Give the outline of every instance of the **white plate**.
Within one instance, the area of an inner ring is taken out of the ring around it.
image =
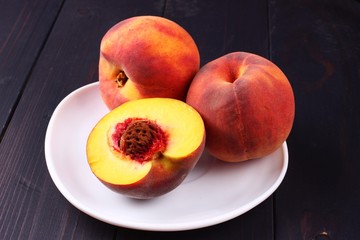
[[[93,127],[101,117],[108,112],[99,94],[98,82],[83,87],[69,94],[56,108],[49,123],[45,139],[45,153],[48,170],[55,184],[59,190],[69,202],[82,211],[91,216],[100,220],[114,225],[136,229],[160,231],[173,231],[195,229],[220,223],[236,217],[248,211],[266,199],[275,191],[282,181],[287,170],[288,162],[288,154],[286,142],[275,152],[262,158],[241,163],[231,164],[219,161],[204,153],[199,162],[182,184],[171,192],[155,199],[147,200],[134,200],[113,192],[100,183],[92,173],[87,163],[85,150],[87,137]]]

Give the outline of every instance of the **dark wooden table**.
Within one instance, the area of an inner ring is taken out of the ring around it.
[[[0,4],[0,239],[244,239],[354,240],[359,239],[360,189],[360,2],[353,0],[247,0],[179,1],[113,0],[109,1],[87,0],[2,0]],[[97,81],[98,67],[99,43],[106,30],[119,21],[135,15],[158,15],[174,20],[190,32],[199,47],[202,65],[231,51],[247,51],[266,57],[278,65],[288,77],[293,87],[296,100],[296,116],[292,132],[287,141],[290,155],[288,172],[280,187],[266,200],[248,212],[236,218],[214,226],[186,231],[174,232],[157,232],[134,230],[106,224],[83,213],[68,202],[54,185],[46,166],[44,151],[44,140],[48,123],[55,108],[64,97],[79,87]]]

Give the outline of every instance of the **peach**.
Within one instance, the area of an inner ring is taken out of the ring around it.
[[[133,198],[144,199],[157,197],[169,192],[177,187],[182,182],[198,161],[203,151],[205,143],[205,126],[199,113],[186,103],[179,100],[167,98],[146,98],[126,102],[108,113],[98,122],[89,135],[86,150],[88,163],[93,173],[104,185],[117,192]]]
[[[193,39],[187,31],[176,23],[165,18],[153,16],[137,16],[121,21],[109,29],[102,39],[100,48],[99,69],[99,75],[100,91],[103,99],[108,108],[112,109],[127,101],[132,100],[151,97],[172,98],[185,101],[187,91],[191,81],[199,69],[200,63],[200,58],[197,46]]]
[[[233,52],[212,61],[203,66],[193,80],[189,89],[186,102],[198,111],[204,120],[207,135],[206,148],[211,154],[221,160],[229,162],[239,162],[264,156],[276,150],[287,138],[292,128],[295,111],[295,103],[292,88],[286,76],[274,63],[260,56],[244,52]]]

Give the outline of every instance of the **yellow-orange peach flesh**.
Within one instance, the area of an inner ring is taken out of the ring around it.
[[[287,138],[291,130],[295,112],[295,104],[292,88],[286,76],[274,63],[260,56],[244,52],[234,52],[219,58],[203,66],[195,77],[189,89],[187,97],[187,103],[193,106],[201,115],[205,123],[207,135],[206,147],[210,153],[219,159],[230,162],[237,162],[264,156],[276,150]]]
[[[100,120],[93,129],[88,138],[86,151],[89,165],[94,175],[109,188],[130,197],[142,199],[157,197],[171,191],[181,183],[200,158],[205,142],[205,128],[201,117],[198,112],[184,102],[168,98],[148,98],[129,101],[114,109]]]
[[[109,108],[112,109],[127,101],[141,98],[152,97],[174,98],[176,99],[185,100],[187,91],[191,81],[199,69],[200,61],[199,51],[194,41],[188,32],[178,24],[165,18],[153,16],[137,16],[122,21],[110,28],[101,41],[99,65],[99,74],[100,90],[104,101]]]

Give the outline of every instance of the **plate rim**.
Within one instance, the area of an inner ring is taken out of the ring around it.
[[[45,135],[44,147],[45,161],[51,178],[57,188],[66,200],[70,202],[76,208],[90,216],[103,222],[116,226],[140,230],[159,231],[180,231],[197,229],[207,227],[225,222],[237,217],[249,211],[270,197],[276,190],[282,182],[287,172],[289,161],[289,156],[287,143],[285,140],[280,147],[282,158],[282,169],[273,184],[265,191],[251,201],[232,211],[227,212],[217,216],[206,219],[198,220],[188,223],[168,223],[164,225],[145,223],[135,225],[131,223],[123,222],[114,222],[105,217],[94,214],[94,212],[80,201],[74,197],[64,184],[59,177],[55,167],[50,160],[51,156],[51,147],[49,143],[51,137],[54,130],[54,124],[56,119],[64,105],[76,95],[79,94],[85,90],[91,88],[98,87],[98,82],[94,82],[83,86],[72,91],[59,102],[52,114],[47,127]]]

